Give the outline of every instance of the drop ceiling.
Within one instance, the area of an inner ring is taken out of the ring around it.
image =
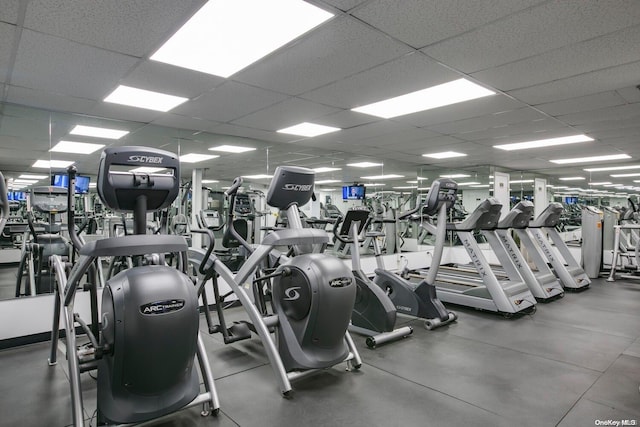
[[[485,3],[474,0],[437,1],[409,0],[309,0],[335,17],[226,79],[152,61],[148,58],[206,2],[199,0],[142,0],[123,2],[111,0],[0,0],[0,169],[6,173],[35,172],[30,166],[38,159],[49,158],[49,146],[66,137],[76,123],[125,129],[131,132],[119,141],[92,141],[110,144],[144,144],[187,153],[205,153],[213,145],[232,144],[256,147],[256,152],[222,155],[194,166],[206,168],[206,178],[228,180],[239,174],[270,173],[279,164],[341,167],[341,171],[322,174],[319,179],[335,178],[357,182],[361,176],[381,173],[347,167],[347,163],[378,160],[384,162],[383,172],[406,175],[406,179],[388,182],[388,186],[404,184],[420,170],[471,170],[486,165],[543,174],[552,177],[584,175],[583,166],[553,165],[551,159],[625,153],[633,158],[614,164],[640,163],[640,1],[634,0],[497,0]],[[492,96],[389,119],[353,112],[351,108],[465,77],[497,92]],[[101,100],[120,84],[186,97],[190,100],[166,113],[106,103]],[[570,135],[583,132],[596,140],[590,143],[510,152],[494,149],[493,145]],[[308,138],[275,132],[303,121],[342,128],[339,132]],[[82,173],[95,173],[99,153],[86,156],[70,155]],[[420,155],[440,151],[464,152],[468,156],[434,161]],[[607,173],[592,174],[593,181],[609,180]],[[188,176],[195,164],[185,164],[183,176]]]

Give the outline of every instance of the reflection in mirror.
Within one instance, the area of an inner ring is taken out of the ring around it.
[[[17,295],[24,296],[32,295],[39,291],[36,287],[36,273],[29,274],[27,261],[31,258],[27,252],[31,238],[27,219],[30,212],[32,187],[49,185],[50,116],[48,112],[9,105],[0,105],[0,147],[1,169],[7,182],[7,195],[10,205],[8,221],[0,239],[0,298],[12,298]],[[40,278],[42,282],[48,282],[47,272]],[[30,156],[24,155],[26,149]],[[36,270],[37,265],[31,264]],[[33,219],[39,221],[40,217]],[[48,285],[44,283],[43,288]]]

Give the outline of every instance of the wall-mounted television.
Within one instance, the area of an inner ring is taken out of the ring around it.
[[[26,193],[24,192],[14,192],[8,191],[7,194],[8,201],[25,201],[26,199]]]
[[[564,203],[567,204],[577,204],[578,202],[578,197],[576,196],[565,196],[564,199]]]
[[[79,175],[76,176],[75,193],[78,194],[84,194],[88,193],[89,189],[90,177],[86,176]],[[68,175],[59,175],[57,174],[52,176],[51,181],[52,186],[68,188],[69,185],[68,180]]]
[[[366,187],[363,185],[355,185],[351,186],[343,186],[343,200],[361,200],[365,198],[366,191]]]

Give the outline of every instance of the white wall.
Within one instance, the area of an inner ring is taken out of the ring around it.
[[[462,203],[467,212],[472,212],[482,201],[486,200],[489,196],[489,191],[485,189],[476,190],[472,189],[462,189]]]

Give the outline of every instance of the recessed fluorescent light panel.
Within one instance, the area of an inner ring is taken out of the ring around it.
[[[608,181],[606,182],[590,182],[587,184],[591,185],[598,186],[603,186],[608,184],[612,184],[612,183]]]
[[[471,188],[488,188],[491,186],[488,184],[480,184],[476,185],[470,185]]]
[[[323,180],[315,181],[315,184],[324,184],[335,183],[340,182],[340,180],[334,179],[326,179],[328,180]]]
[[[366,176],[361,177],[359,178],[364,179],[378,180],[383,179],[389,179],[402,178],[405,176],[401,175],[393,174],[390,174],[386,175]]]
[[[58,142],[58,143],[48,151],[55,152],[59,152],[81,154],[90,154],[104,147],[104,144],[98,144],[78,142],[68,141],[63,140]]]
[[[592,141],[594,139],[582,134],[580,135],[575,135],[569,136],[524,142],[499,145],[495,145],[492,147],[499,149],[506,150],[506,151],[546,147]]]
[[[631,165],[627,166],[619,166],[607,167],[593,168],[589,168],[583,169],[584,171],[593,172],[612,171],[625,170],[640,169],[640,165]]]
[[[478,182],[461,182],[457,184],[460,186],[465,185],[473,186],[474,185],[479,185],[482,183]]]
[[[96,127],[87,126],[81,125],[76,125],[69,133],[74,135],[78,135],[101,138],[110,139],[120,139],[125,135],[129,133],[129,131]]]
[[[279,133],[291,134],[296,135],[308,137],[313,137],[341,130],[340,128],[333,127],[316,124],[307,122],[304,122],[299,124],[286,128],[276,131]]]
[[[222,146],[212,147],[208,149],[211,151],[218,151],[232,153],[242,153],[256,150],[256,148],[251,147],[247,147],[228,145],[220,145]]]
[[[120,85],[109,95],[103,101],[113,103],[147,109],[157,111],[166,112],[187,101],[189,98],[180,97],[157,92],[151,91]]]
[[[373,187],[384,186],[387,184],[381,183],[367,183],[366,182],[365,187]]]
[[[65,168],[73,164],[75,161],[57,160],[37,160],[31,167],[38,168],[42,168],[46,169],[51,168]]]
[[[510,180],[509,183],[534,183],[534,180],[532,179],[525,179],[521,180]]]
[[[203,179],[205,180],[200,181],[205,184],[217,183],[220,181],[216,180],[208,179]]]
[[[632,157],[625,154],[616,154],[614,155],[608,155],[587,157],[573,158],[560,159],[550,160],[550,162],[557,164],[562,164],[583,163],[605,161],[627,159]]]
[[[448,152],[433,153],[429,154],[424,154],[421,156],[437,159],[445,159],[450,158],[468,156],[466,155],[467,154],[450,151],[446,151]]]
[[[49,175],[43,175],[25,174],[21,174],[19,177],[19,178],[24,179],[32,179],[39,180],[44,179],[49,177]]]
[[[329,167],[317,167],[319,168],[314,168],[313,171],[317,173],[323,173],[341,170],[341,168]]]
[[[629,177],[633,177],[640,176],[640,173],[628,173],[624,174],[612,174],[609,176],[616,178]]]
[[[581,177],[560,177],[559,180],[564,181],[571,181],[584,180],[587,178]]]
[[[182,162],[187,163],[195,163],[208,160],[220,157],[217,155],[200,154],[194,153],[191,153],[180,156],[179,160]]]
[[[273,177],[272,175],[262,174],[258,174],[256,175],[249,175],[243,176],[243,178],[254,179],[268,179]]]
[[[38,182],[38,180],[19,179],[14,179],[12,182],[16,184],[24,184],[28,185],[33,184]]]
[[[349,166],[354,167],[365,168],[379,166],[383,166],[383,164],[382,163],[364,162],[359,162],[357,163],[350,163],[346,165]]]
[[[445,178],[455,179],[456,178],[467,178],[471,176],[467,174],[450,174],[448,175],[440,175],[440,177]]]
[[[150,59],[226,78],[331,18],[334,15],[302,0],[282,0],[276,1],[254,0],[211,0],[194,15],[162,46],[152,55]]]
[[[416,189],[419,187],[415,186],[398,186],[394,187],[391,188],[395,189]]]
[[[354,111],[383,118],[391,118],[462,102],[495,94],[496,93],[465,79],[460,79],[417,91],[352,109]]]

